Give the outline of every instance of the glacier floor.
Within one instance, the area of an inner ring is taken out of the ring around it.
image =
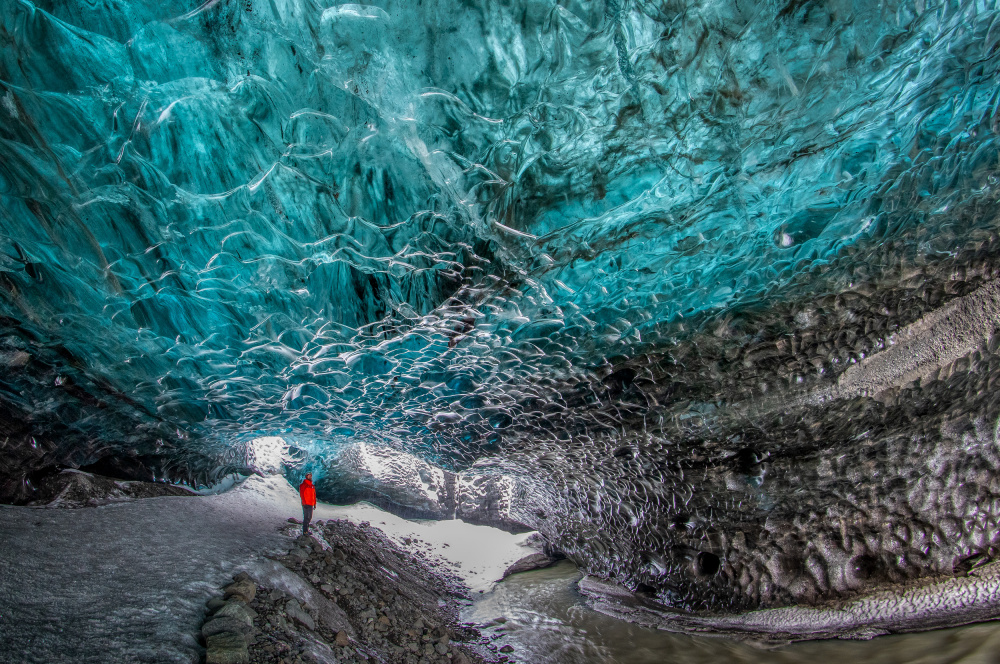
[[[98,662],[198,662],[200,650],[194,637],[204,617],[204,602],[238,570],[249,567],[263,555],[287,548],[291,540],[280,532],[289,517],[302,517],[295,490],[281,477],[252,477],[235,489],[218,495],[152,498],[85,509],[58,509],[0,506],[0,560],[4,561],[0,582],[0,652],[5,663]],[[409,548],[451,567],[474,590],[488,590],[509,564],[534,551],[522,545],[526,536],[456,521],[409,522],[365,504],[343,507],[319,504],[314,519],[346,518],[356,522],[367,521],[400,543],[409,538]]]
[[[288,516],[301,516],[295,491],[282,477],[254,478],[220,495],[152,498],[79,510],[0,506],[0,560],[5,561],[0,581],[0,649],[4,662],[198,662],[200,650],[194,636],[202,621],[204,601],[238,569],[249,568],[262,556],[288,547]],[[346,518],[354,522],[366,521],[406,548],[454,569],[480,599],[463,613],[462,619],[482,624],[506,618],[484,631],[515,648],[515,660],[532,664],[625,664],[731,662],[792,664],[819,660],[876,662],[880,664],[993,664],[1000,649],[1000,622],[951,629],[877,638],[869,642],[820,640],[768,651],[724,638],[693,637],[642,628],[595,612],[585,606],[575,586],[580,574],[567,560],[551,568],[514,575],[500,584],[493,583],[512,562],[533,552],[523,536],[458,521],[407,521],[366,504],[343,507],[319,504],[315,519]]]

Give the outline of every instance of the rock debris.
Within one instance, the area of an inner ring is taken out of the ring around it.
[[[355,525],[343,519],[317,523],[312,534],[297,537],[289,551],[274,560],[280,574],[261,574],[259,580],[243,570],[206,603],[206,618],[200,632],[206,647],[206,664],[360,664],[376,662],[388,664],[479,664],[513,662],[508,649],[498,648],[472,626],[459,624],[459,608],[469,592],[459,578],[398,547],[380,531],[366,523]]]

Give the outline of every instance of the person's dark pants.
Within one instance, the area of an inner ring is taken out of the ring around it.
[[[314,506],[310,505],[302,505],[303,513],[303,535],[308,534],[309,526],[314,510]]]

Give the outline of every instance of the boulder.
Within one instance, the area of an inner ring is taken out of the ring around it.
[[[228,599],[235,597],[242,600],[248,604],[253,601],[256,593],[256,585],[250,579],[244,579],[230,584],[223,589],[225,598]]]
[[[522,558],[507,568],[502,577],[504,579],[513,574],[526,571],[548,567],[557,560],[543,553],[535,553]]]
[[[232,617],[237,619],[249,626],[253,626],[253,620],[256,615],[254,611],[241,602],[237,601],[232,601],[227,603],[215,612],[214,618],[227,617]]]
[[[237,618],[230,616],[224,616],[222,617],[214,617],[203,625],[201,630],[206,639],[211,636],[223,633],[234,633],[245,637],[253,631],[252,624],[250,625]]]
[[[247,664],[250,660],[246,641],[241,635],[232,633],[219,633],[206,638],[207,645],[206,664]]]
[[[298,601],[293,599],[288,602],[285,608],[285,612],[288,617],[311,630],[314,631],[316,627],[314,619],[302,608]]]
[[[209,599],[206,603],[206,607],[209,613],[214,612],[226,605],[226,601],[221,598],[216,596]]]

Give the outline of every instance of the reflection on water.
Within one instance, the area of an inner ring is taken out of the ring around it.
[[[916,634],[895,635],[867,641],[814,641],[768,650],[724,638],[694,637],[641,628],[587,609],[575,585],[581,575],[573,563],[562,561],[550,568],[515,575],[497,586],[496,590],[466,609],[463,619],[483,625],[506,617],[506,622],[484,629],[484,633],[498,636],[497,645],[510,644],[514,649],[512,659],[529,664],[576,664],[596,662],[614,664],[692,664],[730,662],[789,664],[795,663],[852,664],[1000,664],[1000,621]]]

